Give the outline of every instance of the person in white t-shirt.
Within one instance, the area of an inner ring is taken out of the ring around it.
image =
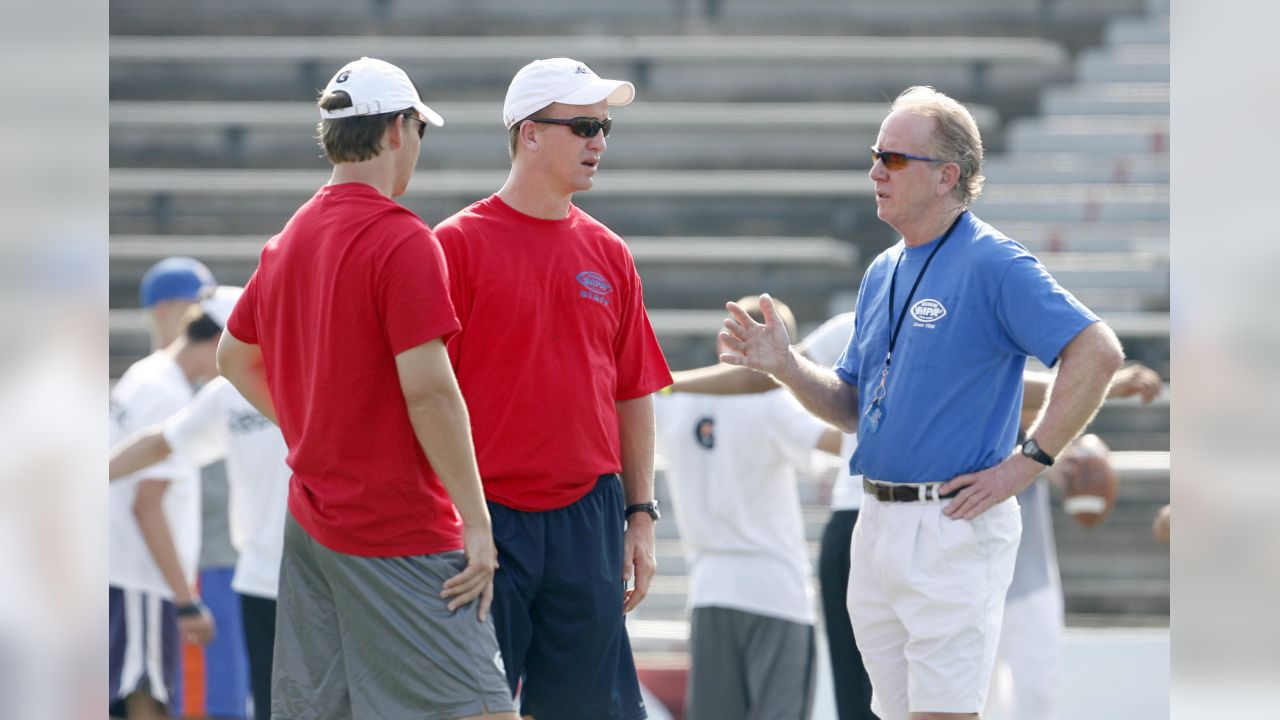
[[[287,448],[279,428],[260,414],[225,378],[219,377],[203,387],[187,407],[161,424],[151,426],[113,449],[108,470],[112,480],[174,456],[197,467],[225,459],[230,489],[230,537],[238,555],[231,586],[240,597],[245,641],[248,652],[256,718],[265,718],[270,708],[270,685],[275,629],[275,610],[284,531],[287,492],[291,472],[286,463]]]
[[[870,708],[871,684],[855,641],[846,603],[846,593],[850,564],[850,542],[864,492],[860,475],[851,475],[846,461],[838,470],[831,491],[831,518],[824,528],[818,563],[819,582],[826,640],[833,673],[837,714],[840,720],[877,720]],[[673,390],[679,393],[703,392],[730,395],[762,392],[772,395],[778,387],[768,375],[725,365],[718,365],[694,370],[675,372]],[[797,349],[815,362],[831,367],[847,345],[853,330],[855,314],[847,311],[832,317],[798,343]],[[839,457],[846,459],[852,456],[857,444],[856,434],[840,434]]]
[[[109,711],[112,717],[164,718],[174,709],[179,639],[198,644],[208,643],[215,633],[212,618],[200,602],[194,588],[201,533],[199,475],[196,467],[172,458],[112,484],[109,490],[108,574],[109,588]],[[216,348],[224,326],[239,294],[239,288],[221,287],[191,310],[189,319],[178,339],[129,367],[112,390],[110,406],[110,438],[113,445],[140,429],[167,419],[191,402],[195,385],[216,377]]]
[[[802,514],[796,486],[796,468],[808,467],[814,448],[838,453],[840,433],[808,413],[789,393],[777,391],[754,395],[726,396],[685,394],[661,396],[655,406],[659,448],[669,463],[666,474],[680,536],[690,566],[689,604],[692,610],[690,646],[692,659],[686,713],[691,720],[758,718],[807,718],[813,694],[814,616]]]

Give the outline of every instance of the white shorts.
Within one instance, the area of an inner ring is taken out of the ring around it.
[[[882,502],[867,494],[851,542],[851,567],[847,599],[854,634],[873,687],[872,710],[883,720],[909,720],[909,712],[982,713],[995,660],[1006,592],[1011,582],[1021,530],[1021,516],[1016,499],[1009,498],[972,521],[952,520],[941,512],[950,502]]]

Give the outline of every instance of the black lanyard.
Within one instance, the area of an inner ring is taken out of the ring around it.
[[[910,291],[902,310],[891,333],[884,369],[887,374],[893,351],[912,300],[916,291],[935,256],[949,238],[961,219],[967,211],[962,211],[953,222],[927,258]],[[896,262],[891,279],[889,298],[889,316],[892,321],[894,310],[894,298],[896,287],[896,278],[898,267],[906,253],[906,246]]]

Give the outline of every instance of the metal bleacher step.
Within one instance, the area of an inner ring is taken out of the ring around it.
[[[1035,253],[1062,252],[1136,253],[1164,257],[1169,256],[1169,224],[1167,218],[1162,220],[1117,222],[1079,221],[1007,221],[1000,224],[1000,230]]]
[[[824,235],[849,238],[872,211],[872,188],[864,173],[825,171],[603,171],[591,192],[574,199],[578,205],[625,237],[641,235]],[[118,234],[268,234],[277,232],[295,209],[327,181],[327,173],[318,171],[162,170],[113,169],[110,173],[111,233]],[[423,171],[400,201],[432,224],[498,189],[507,175],[504,171]]]
[[[1128,45],[1084,50],[1078,62],[1077,80],[1085,83],[1146,82],[1169,83],[1170,76],[1169,45],[1164,44],[1150,45]]]
[[[1079,184],[1029,184],[988,188],[973,206],[975,214],[997,225],[1006,220],[1071,222],[1134,221],[1167,221],[1169,214],[1169,188],[1167,184],[1124,184],[1083,183]]]
[[[1095,155],[1074,151],[1051,152],[1019,152],[1015,154],[999,156],[984,164],[983,174],[992,185],[1031,183],[1138,183],[1142,184],[1169,183],[1169,156],[1162,154],[1118,153],[1109,157],[1101,152]]]
[[[1167,118],[1169,114],[1170,91],[1168,83],[1156,82],[1152,83],[1131,83],[1075,84],[1048,88],[1042,96],[1041,109],[1046,116],[1081,115],[1122,115],[1129,116],[1148,115]]]
[[[1168,116],[1146,115],[1131,116],[1119,115],[1070,115],[1021,118],[1011,122],[1007,132],[1007,145],[1010,153],[1075,153],[1089,159],[1148,155],[1165,156],[1169,151],[1169,120]],[[1168,183],[1167,175],[1161,181]]]
[[[1112,18],[1104,32],[1104,42],[1108,45],[1168,45],[1171,38],[1169,16],[1165,14]]]
[[[869,166],[869,151],[889,106],[885,103],[722,103],[641,102],[613,110],[614,125],[604,163],[611,173],[619,169],[776,169],[842,170]],[[311,102],[211,102],[115,101],[109,106],[112,167],[121,168],[202,167],[206,168],[323,169],[325,162],[315,139],[317,111]],[[427,93],[427,102],[444,117],[447,125],[428,134],[420,167],[426,171],[508,169],[507,135],[502,126],[498,102],[437,102]],[[985,136],[1000,136],[999,120],[993,108],[979,105],[971,108]]]
[[[492,98],[496,107],[513,72],[532,58],[562,56],[581,58],[602,75],[632,79],[642,97],[652,100],[841,100],[882,98],[887,89],[922,83],[942,84],[961,96],[998,98],[1033,95],[1044,82],[1067,77],[1068,57],[1058,43],[1038,38],[691,35],[641,36],[595,35],[541,36],[418,37],[114,36],[110,39],[112,97],[118,99],[309,100],[341,64],[363,55],[374,55],[403,66],[427,97]]]

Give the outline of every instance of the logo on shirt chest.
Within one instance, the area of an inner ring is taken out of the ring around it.
[[[258,412],[236,411],[229,412],[228,421],[228,431],[233,434],[249,434],[267,427],[272,423]]]
[[[576,279],[581,287],[578,292],[579,298],[585,298],[606,306],[611,305],[609,296],[613,291],[613,287],[606,278],[597,272],[589,271],[584,271],[576,274]]]
[[[111,419],[117,426],[121,427],[125,426],[129,418],[129,413],[124,404],[116,400],[112,399],[110,402],[110,415]]]
[[[936,327],[936,323],[947,315],[947,309],[936,299],[922,299],[911,306],[910,313],[914,320],[913,326],[932,329]]]
[[[708,417],[703,417],[697,421],[694,427],[694,440],[705,449],[710,450],[714,448],[715,444],[715,422],[714,418]]]

